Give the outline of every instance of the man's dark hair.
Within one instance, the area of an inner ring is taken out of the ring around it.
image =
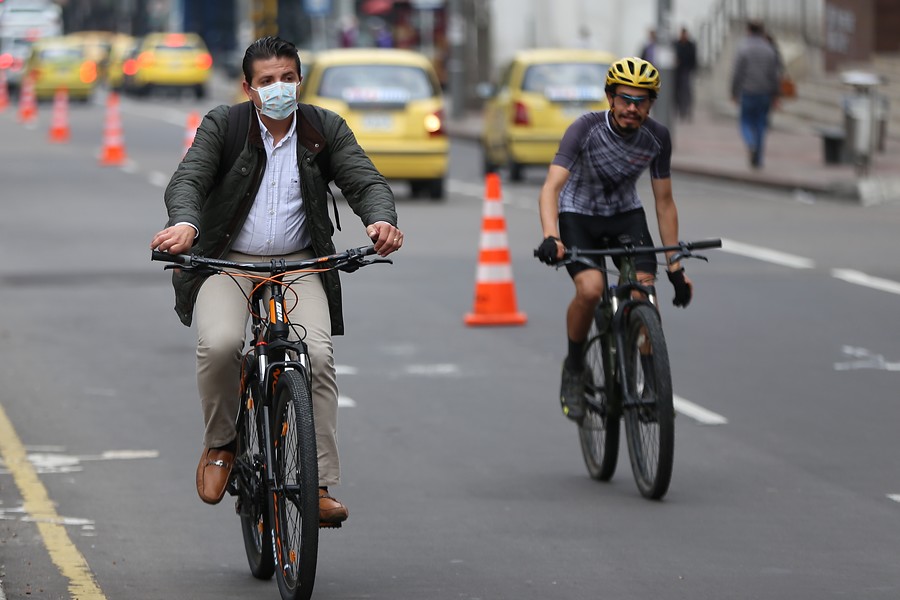
[[[747,23],[747,27],[748,31],[751,35],[762,35],[765,29],[764,24],[760,21],[756,20],[752,20]]]
[[[274,58],[292,58],[296,61],[297,73],[300,74],[301,70],[301,63],[297,49],[294,44],[275,36],[266,36],[255,41],[246,49],[242,64],[242,68],[245,79],[248,83],[252,83],[253,69],[253,62],[257,60],[264,60]]]

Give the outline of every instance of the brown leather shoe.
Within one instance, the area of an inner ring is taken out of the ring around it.
[[[326,490],[319,488],[319,519],[321,524],[331,525],[340,524],[348,518],[348,510],[342,503],[333,497],[326,491]]]
[[[226,488],[232,469],[235,454],[229,451],[204,448],[197,470],[196,483],[199,496],[206,504],[218,504],[224,496]]]

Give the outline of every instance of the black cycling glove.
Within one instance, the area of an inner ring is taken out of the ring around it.
[[[541,243],[537,250],[537,255],[540,261],[546,264],[551,265],[559,262],[558,255],[558,248],[557,243],[559,239],[552,236],[548,236]]]
[[[690,303],[692,296],[692,290],[685,278],[684,268],[673,271],[667,271],[667,275],[674,288],[675,294],[673,301],[674,306],[686,307]]]

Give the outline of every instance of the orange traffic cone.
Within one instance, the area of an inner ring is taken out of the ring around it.
[[[104,166],[114,166],[121,165],[125,162],[126,156],[119,107],[119,97],[117,93],[111,92],[108,97],[107,102],[107,110],[104,131],[103,147],[100,159],[100,164]]]
[[[9,94],[8,83],[5,69],[0,69],[0,112],[5,111],[9,105]]]
[[[476,278],[476,286],[473,312],[466,314],[464,319],[465,325],[521,325],[526,323],[527,317],[517,309],[506,230],[501,197],[499,176],[495,173],[489,173],[486,178],[486,188],[479,259]]]
[[[186,154],[192,145],[198,128],[200,123],[200,117],[198,112],[192,111],[188,116],[185,133],[184,144],[184,151],[183,156]]]
[[[69,141],[70,137],[70,131],[68,119],[68,93],[66,88],[59,88],[55,94],[53,108],[51,126],[49,134],[49,138],[51,142],[60,143]]]
[[[21,83],[19,103],[19,114],[18,112],[19,121],[24,124],[31,124],[35,122],[37,118],[37,104],[34,86],[34,79],[30,76],[25,76]]]

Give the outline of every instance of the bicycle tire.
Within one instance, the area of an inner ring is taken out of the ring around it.
[[[625,343],[625,384],[628,397],[641,400],[638,404],[623,402],[623,415],[632,469],[637,486],[643,496],[649,499],[660,499],[666,494],[671,480],[674,450],[674,415],[671,376],[665,339],[658,313],[650,305],[637,305],[630,310],[627,320]]]
[[[259,579],[270,579],[274,573],[275,567],[270,513],[267,504],[266,485],[259,417],[259,402],[260,394],[253,391],[259,388],[251,380],[242,390],[240,410],[238,420],[237,454],[235,463],[235,485],[238,497],[236,507],[240,518],[245,550],[252,575]]]
[[[284,600],[309,600],[315,581],[319,530],[317,454],[311,396],[307,379],[299,370],[285,370],[278,379],[274,399],[275,412],[272,431],[274,451],[275,489],[270,490],[270,508],[272,512],[276,567],[275,573],[281,595]]]
[[[619,411],[611,405],[609,396],[608,383],[612,378],[606,376],[606,365],[611,364],[608,358],[609,346],[607,336],[600,333],[595,319],[592,323],[584,353],[585,367],[589,374],[585,386],[585,416],[578,424],[580,446],[587,470],[593,479],[601,481],[609,481],[615,473],[617,463],[620,438]]]

